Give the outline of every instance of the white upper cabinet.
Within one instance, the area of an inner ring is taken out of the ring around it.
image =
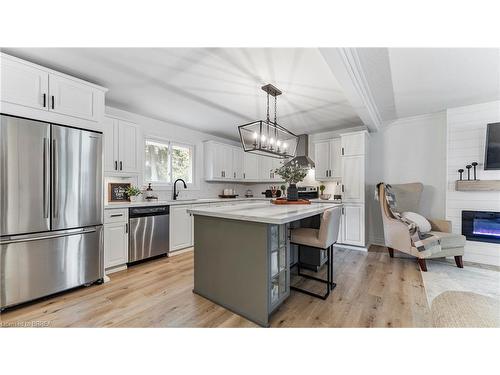
[[[232,150],[232,170],[233,172],[232,177],[237,180],[241,180],[244,179],[244,151],[240,148],[233,147]]]
[[[364,202],[365,180],[365,160],[364,156],[344,156],[342,159],[342,199],[346,202]]]
[[[248,152],[244,152],[243,161],[243,180],[255,181],[259,180],[259,157],[255,154],[250,153]]]
[[[351,156],[366,155],[366,148],[367,136],[365,131],[358,132],[343,134],[341,136],[341,152],[342,156]]]
[[[272,158],[264,156],[259,156],[259,180],[264,181],[271,181],[272,179],[272,170],[273,166],[272,162]]]
[[[106,172],[129,174],[139,172],[139,159],[137,143],[138,141],[138,130],[137,125],[130,122],[119,119],[106,116],[103,123],[104,127],[104,166]]]
[[[314,142],[314,145],[315,178],[320,181],[332,179],[341,177],[341,142],[339,137],[334,139],[318,141]]]
[[[50,74],[49,79],[49,110],[55,112],[62,114],[95,121],[99,119],[97,111],[98,103],[98,99],[94,88],[77,81],[61,76]]]
[[[278,182],[282,179],[273,171],[281,166],[281,159],[277,159],[245,152],[239,147],[213,141],[207,141],[204,145],[204,166],[205,180],[210,181],[244,181],[267,182]]]
[[[327,139],[326,141],[319,141],[314,143],[314,152],[315,174],[315,178],[319,180],[324,180],[329,178],[330,160],[330,143]]]
[[[118,120],[118,144],[119,166],[120,172],[129,173],[135,173],[139,171],[138,155],[137,148],[138,130],[136,125],[130,122]]]
[[[0,96],[2,101],[38,109],[48,109],[48,80],[49,75],[46,71],[8,59],[3,58],[0,60],[1,68],[0,74],[1,78],[1,94]]]
[[[103,120],[105,88],[14,57],[1,53],[0,57],[1,73],[1,100],[2,106],[1,111],[5,113],[39,120],[83,127],[87,125],[92,128],[98,125],[92,123],[99,123]],[[82,122],[82,119],[90,123]]]

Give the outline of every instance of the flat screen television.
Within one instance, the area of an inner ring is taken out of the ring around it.
[[[491,123],[487,125],[486,140],[485,160],[484,167],[485,170],[500,170],[500,122],[498,123]]]

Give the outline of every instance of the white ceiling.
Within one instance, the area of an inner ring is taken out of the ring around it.
[[[227,138],[238,138],[237,125],[265,118],[265,93],[259,88],[266,83],[272,83],[282,90],[283,94],[278,99],[278,122],[297,134],[317,132],[362,125],[361,121],[345,97],[339,84],[318,49],[306,49],[196,48],[187,49],[165,48],[16,48],[2,51],[99,84],[110,89],[105,99],[108,105]]]
[[[398,118],[435,112],[448,108],[491,101],[500,99],[500,49],[458,48],[389,48],[389,57],[392,75],[392,81],[396,111]]]

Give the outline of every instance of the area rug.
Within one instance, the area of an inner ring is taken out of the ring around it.
[[[492,270],[466,266],[461,269],[448,262],[428,261],[428,272],[421,272],[427,297],[431,311],[434,327],[500,327],[500,272]]]

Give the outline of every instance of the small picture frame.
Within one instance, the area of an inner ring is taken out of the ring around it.
[[[126,202],[131,201],[126,193],[126,190],[132,185],[129,183],[108,183],[108,201],[111,202]]]

